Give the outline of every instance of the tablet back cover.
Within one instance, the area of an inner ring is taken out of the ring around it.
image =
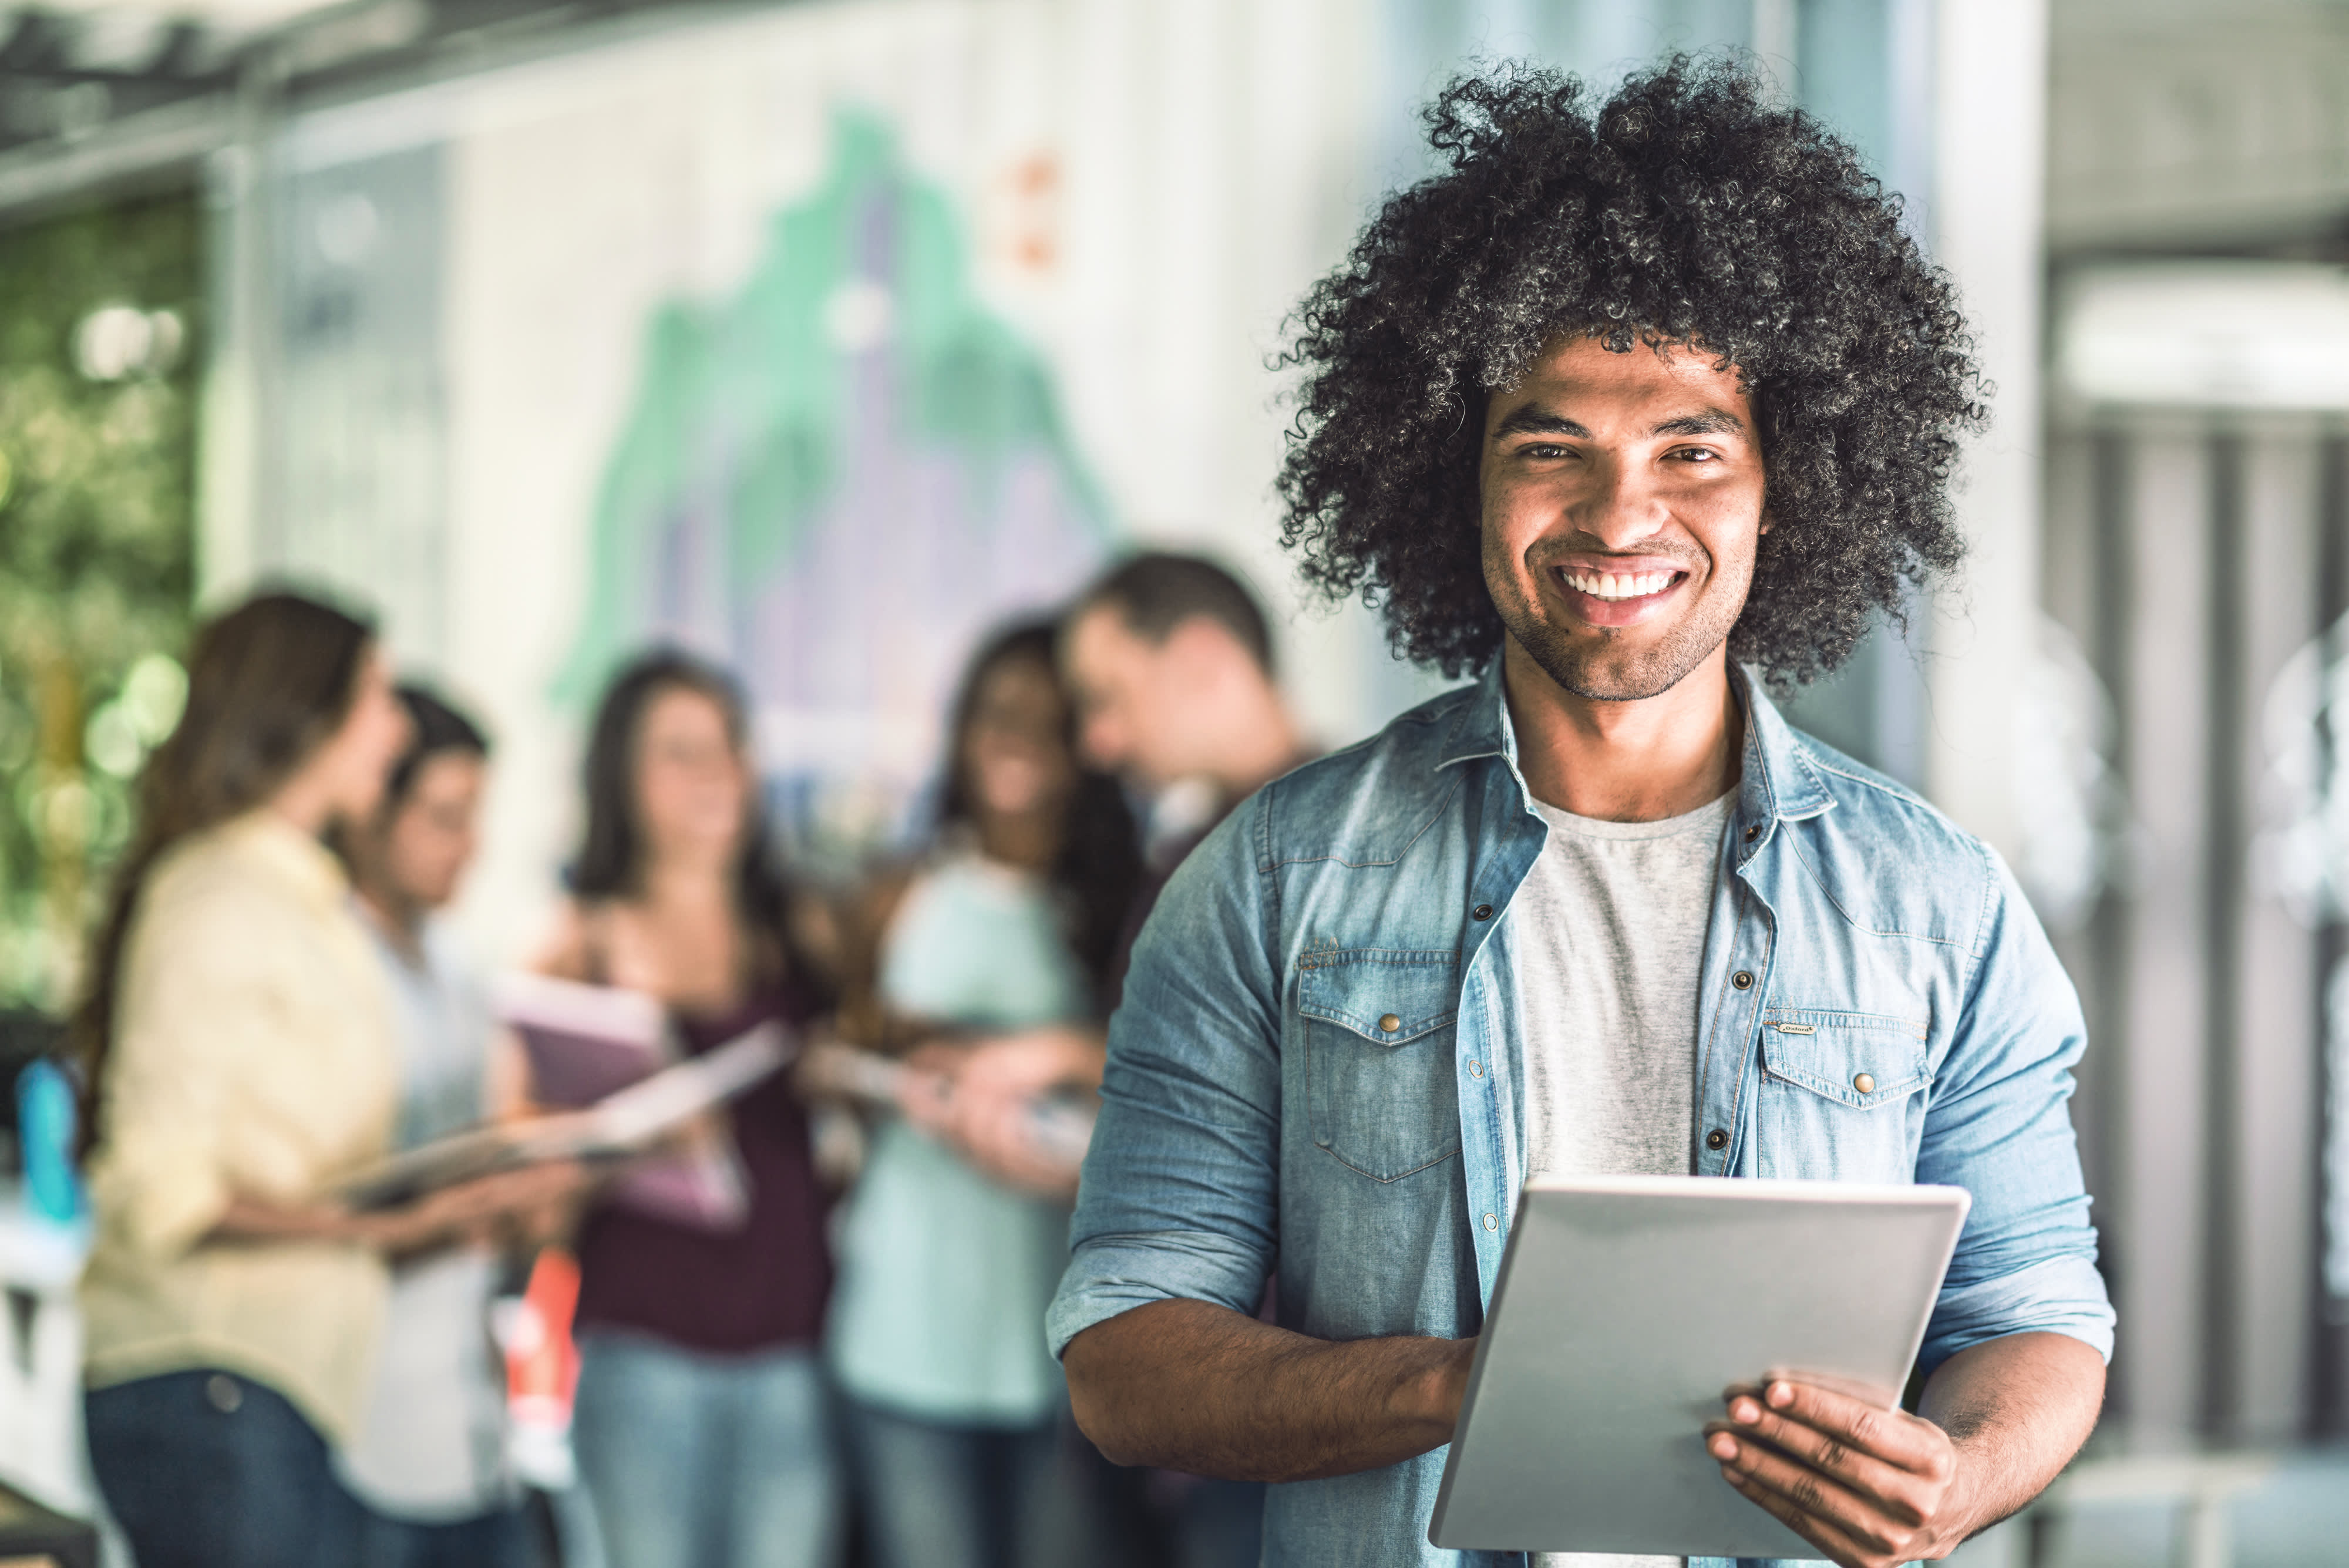
[[[1653,1553],[1756,1558],[1815,1558],[1818,1552],[1729,1486],[1703,1446],[1702,1427],[1723,1414],[1723,1391],[1785,1372],[1891,1406],[1912,1366],[1970,1200],[1961,1189],[1684,1178],[1628,1178],[1528,1183],[1481,1340],[1429,1534],[1443,1549]]]

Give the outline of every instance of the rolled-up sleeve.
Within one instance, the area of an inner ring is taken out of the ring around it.
[[[1169,883],[1137,941],[1120,1007],[1112,1020],[1101,1115],[1085,1163],[1071,1231],[1072,1256],[1048,1316],[1047,1333],[1055,1355],[1083,1329],[1153,1301],[1185,1297],[1253,1314],[1276,1259],[1281,1070],[1278,967],[1273,956],[1271,861],[1261,850],[1265,799],[1261,794],[1237,809],[1190,855]]]
[[[2116,1318],[2096,1261],[2097,1247],[2069,1111],[2075,1066],[2085,1045],[2085,1031],[2076,993],[2013,877],[1994,854],[1985,849],[1989,876],[1984,919],[1962,1012],[1935,1080],[1917,1169],[1918,1181],[1961,1186],[1971,1194],[1972,1206],[1919,1358],[1925,1372],[1972,1345],[2022,1332],[2057,1332],[2084,1341],[2109,1360],[2114,1346]]]
[[[281,1013],[269,984],[266,944],[256,940],[248,911],[233,898],[162,898],[143,912],[125,944],[91,1179],[93,1205],[99,1220],[132,1253],[165,1260],[184,1252],[209,1233],[225,1215],[233,1196],[225,1137],[231,1102],[259,1031]]]

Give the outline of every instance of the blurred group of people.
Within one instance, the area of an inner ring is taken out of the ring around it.
[[[93,1099],[88,1164],[98,1229],[83,1288],[91,1466],[140,1568],[541,1563],[551,1549],[512,1474],[491,1303],[539,1248],[567,1245],[579,1268],[572,1446],[608,1568],[1152,1564],[1192,1568],[1257,1562],[1260,1488],[1112,1468],[1076,1432],[1041,1322],[1067,1259],[1068,1211],[1130,947],[1165,880],[1226,808],[1306,754],[1278,685],[1266,618],[1244,586],[1208,561],[1150,554],[1115,567],[1061,615],[1006,627],[975,654],[954,704],[932,826],[923,847],[845,888],[815,887],[780,859],[765,823],[742,698],[728,674],[682,652],[653,651],[617,674],[602,699],[585,751],[584,828],[538,971],[657,998],[688,1056],[779,1022],[803,1048],[729,1106],[722,1121],[748,1195],[740,1225],[697,1227],[604,1199],[610,1168],[556,1159],[468,1179],[387,1209],[338,1201],[338,1183],[391,1153],[534,1112],[527,1067],[497,1026],[485,985],[433,916],[460,891],[492,759],[484,731],[429,690],[398,684],[367,621],[292,593],[261,595],[206,625],[191,650],[187,710],[140,779],[140,816],[75,1023]]]

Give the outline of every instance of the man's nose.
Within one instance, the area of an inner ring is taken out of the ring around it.
[[[1609,455],[1593,464],[1588,487],[1569,510],[1577,531],[1592,536],[1611,549],[1628,549],[1653,536],[1663,528],[1668,514],[1653,475],[1643,463],[1627,461]]]

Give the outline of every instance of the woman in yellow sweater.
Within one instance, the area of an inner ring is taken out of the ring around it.
[[[191,652],[188,707],[140,779],[141,824],[94,952],[88,996],[76,1022],[97,1105],[90,1179],[98,1228],[82,1288],[89,1452],[97,1480],[141,1568],[316,1568],[353,1560],[358,1513],[330,1467],[331,1448],[352,1431],[367,1391],[387,1285],[385,1261],[491,1230],[570,1179],[563,1170],[488,1179],[389,1213],[351,1214],[331,1200],[334,1181],[388,1151],[398,1096],[392,1002],[329,837],[371,813],[409,729],[369,627],[343,612],[291,594],[253,599],[202,630]]]

